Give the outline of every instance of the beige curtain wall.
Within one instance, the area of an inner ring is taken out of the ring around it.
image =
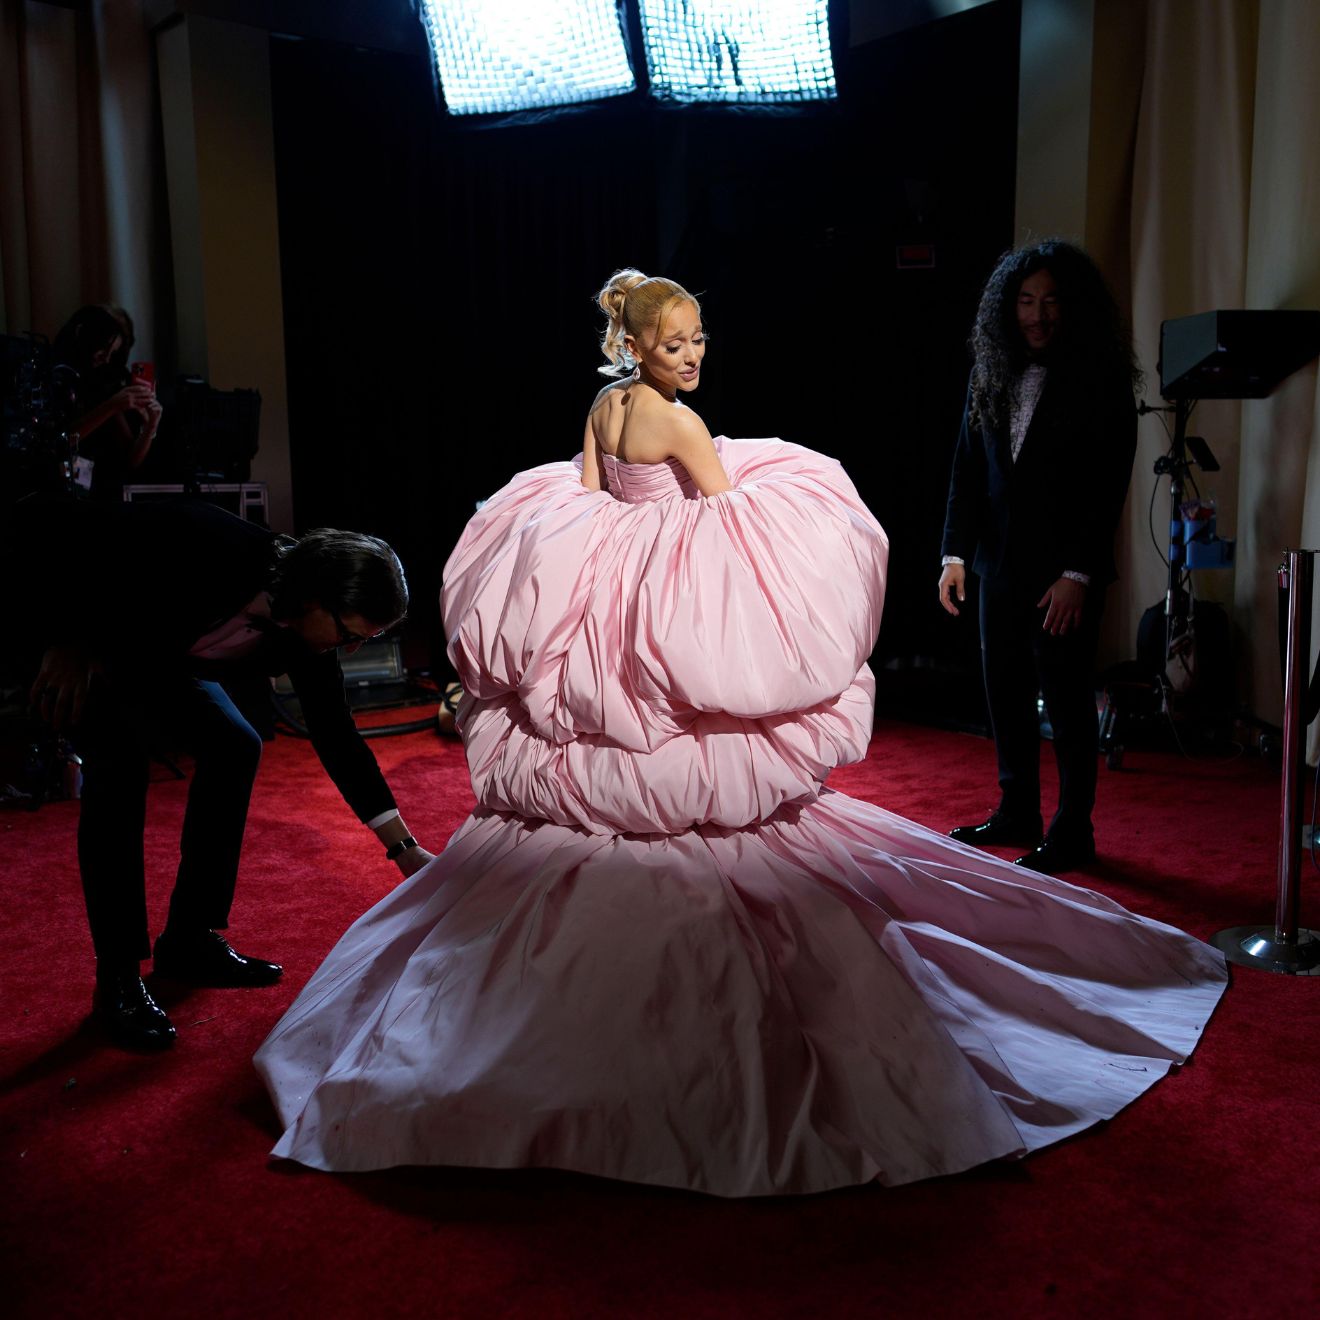
[[[1148,375],[1147,400],[1158,401],[1157,361],[1161,320],[1216,308],[1320,308],[1320,5],[1313,0],[1151,0],[1145,5],[1144,66],[1133,153],[1130,261],[1134,334]],[[1273,723],[1282,719],[1277,651],[1275,570],[1285,547],[1320,547],[1320,401],[1315,362],[1288,379],[1268,400],[1201,403],[1193,416],[1192,432],[1206,437],[1223,471],[1198,478],[1203,493],[1217,499],[1220,533],[1237,536],[1237,569],[1195,573],[1197,594],[1223,603],[1232,619],[1240,695],[1254,713]],[[1147,530],[1155,460],[1168,443],[1156,417],[1143,420],[1132,494],[1120,540],[1123,578],[1112,611],[1128,631],[1120,645],[1132,655],[1140,612],[1163,598],[1166,574]],[[1167,537],[1168,487],[1161,482],[1153,514],[1158,541]],[[1104,115],[1104,86],[1095,87],[1096,115]]]
[[[168,235],[163,216],[151,40],[144,21],[142,0],[95,0],[72,7],[36,0],[0,0],[0,329],[9,334],[32,330],[52,336],[71,313],[84,303],[110,301],[124,305],[136,321],[138,356],[154,357],[158,336],[162,288],[168,291]]]

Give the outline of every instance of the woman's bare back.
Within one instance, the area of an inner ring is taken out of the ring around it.
[[[676,458],[681,461],[702,493],[708,495],[731,489],[710,435],[701,419],[685,405],[669,399],[639,379],[629,378],[602,388],[589,411],[584,439],[583,483],[593,489],[600,489],[600,456],[605,453],[631,464],[653,464]]]

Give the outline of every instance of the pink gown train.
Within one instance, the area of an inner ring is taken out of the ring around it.
[[[734,491],[703,499],[678,464],[605,464],[606,491],[585,491],[577,463],[555,462],[518,475],[471,521],[447,566],[443,603],[451,655],[467,696],[459,718],[479,807],[434,861],[349,928],[256,1056],[285,1130],[273,1154],[329,1171],[401,1165],[544,1166],[729,1196],[814,1192],[873,1180],[896,1185],[1029,1152],[1112,1116],[1191,1052],[1226,983],[1221,955],[1179,931],[1134,915],[1100,895],[1004,862],[824,786],[831,770],[867,754],[874,684],[865,663],[880,624],[887,540],[837,462],[788,443],[719,440]]]

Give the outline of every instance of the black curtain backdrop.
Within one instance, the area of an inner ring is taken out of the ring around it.
[[[948,621],[934,600],[944,496],[968,370],[966,342],[981,283],[1012,238],[1017,94],[1018,3],[1004,0],[836,55],[841,97],[838,106],[797,116],[667,109],[632,99],[542,121],[482,128],[438,109],[424,60],[309,41],[274,40],[272,62],[295,514],[299,527],[340,524],[381,534],[400,550],[414,588],[413,636],[439,654],[438,594],[441,568],[473,506],[521,468],[571,456],[580,446],[585,411],[601,382],[594,290],[620,265],[671,275],[701,296],[711,345],[695,407],[715,435],[784,437],[839,457],[891,535],[891,575],[878,654],[883,694],[915,672],[952,672],[962,699],[979,704],[974,620]],[[933,269],[899,269],[897,246],[933,244]]]

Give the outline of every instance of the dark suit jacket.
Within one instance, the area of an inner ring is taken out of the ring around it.
[[[394,800],[346,705],[342,674],[335,653],[314,653],[292,629],[272,627],[253,654],[228,661],[199,661],[189,655],[190,647],[210,630],[242,610],[270,581],[273,533],[205,502],[182,500],[141,504],[108,504],[62,499],[24,501],[6,514],[0,544],[15,585],[15,646],[5,640],[11,666],[16,656],[32,669],[44,648],[57,643],[78,644],[101,663],[111,684],[127,684],[150,697],[152,677],[184,672],[219,681],[242,672],[287,673],[297,691],[312,742],[329,775],[360,819],[366,820],[394,807]]]
[[[971,426],[965,406],[950,482],[942,554],[960,557],[982,578],[1005,578],[1041,595],[1065,570],[1086,573],[1097,586],[1109,583],[1116,575],[1112,544],[1128,486],[1136,448],[1136,412],[1129,380],[1077,382],[1052,369],[1048,374],[1017,461],[1013,461],[1006,409],[1002,427]]]

